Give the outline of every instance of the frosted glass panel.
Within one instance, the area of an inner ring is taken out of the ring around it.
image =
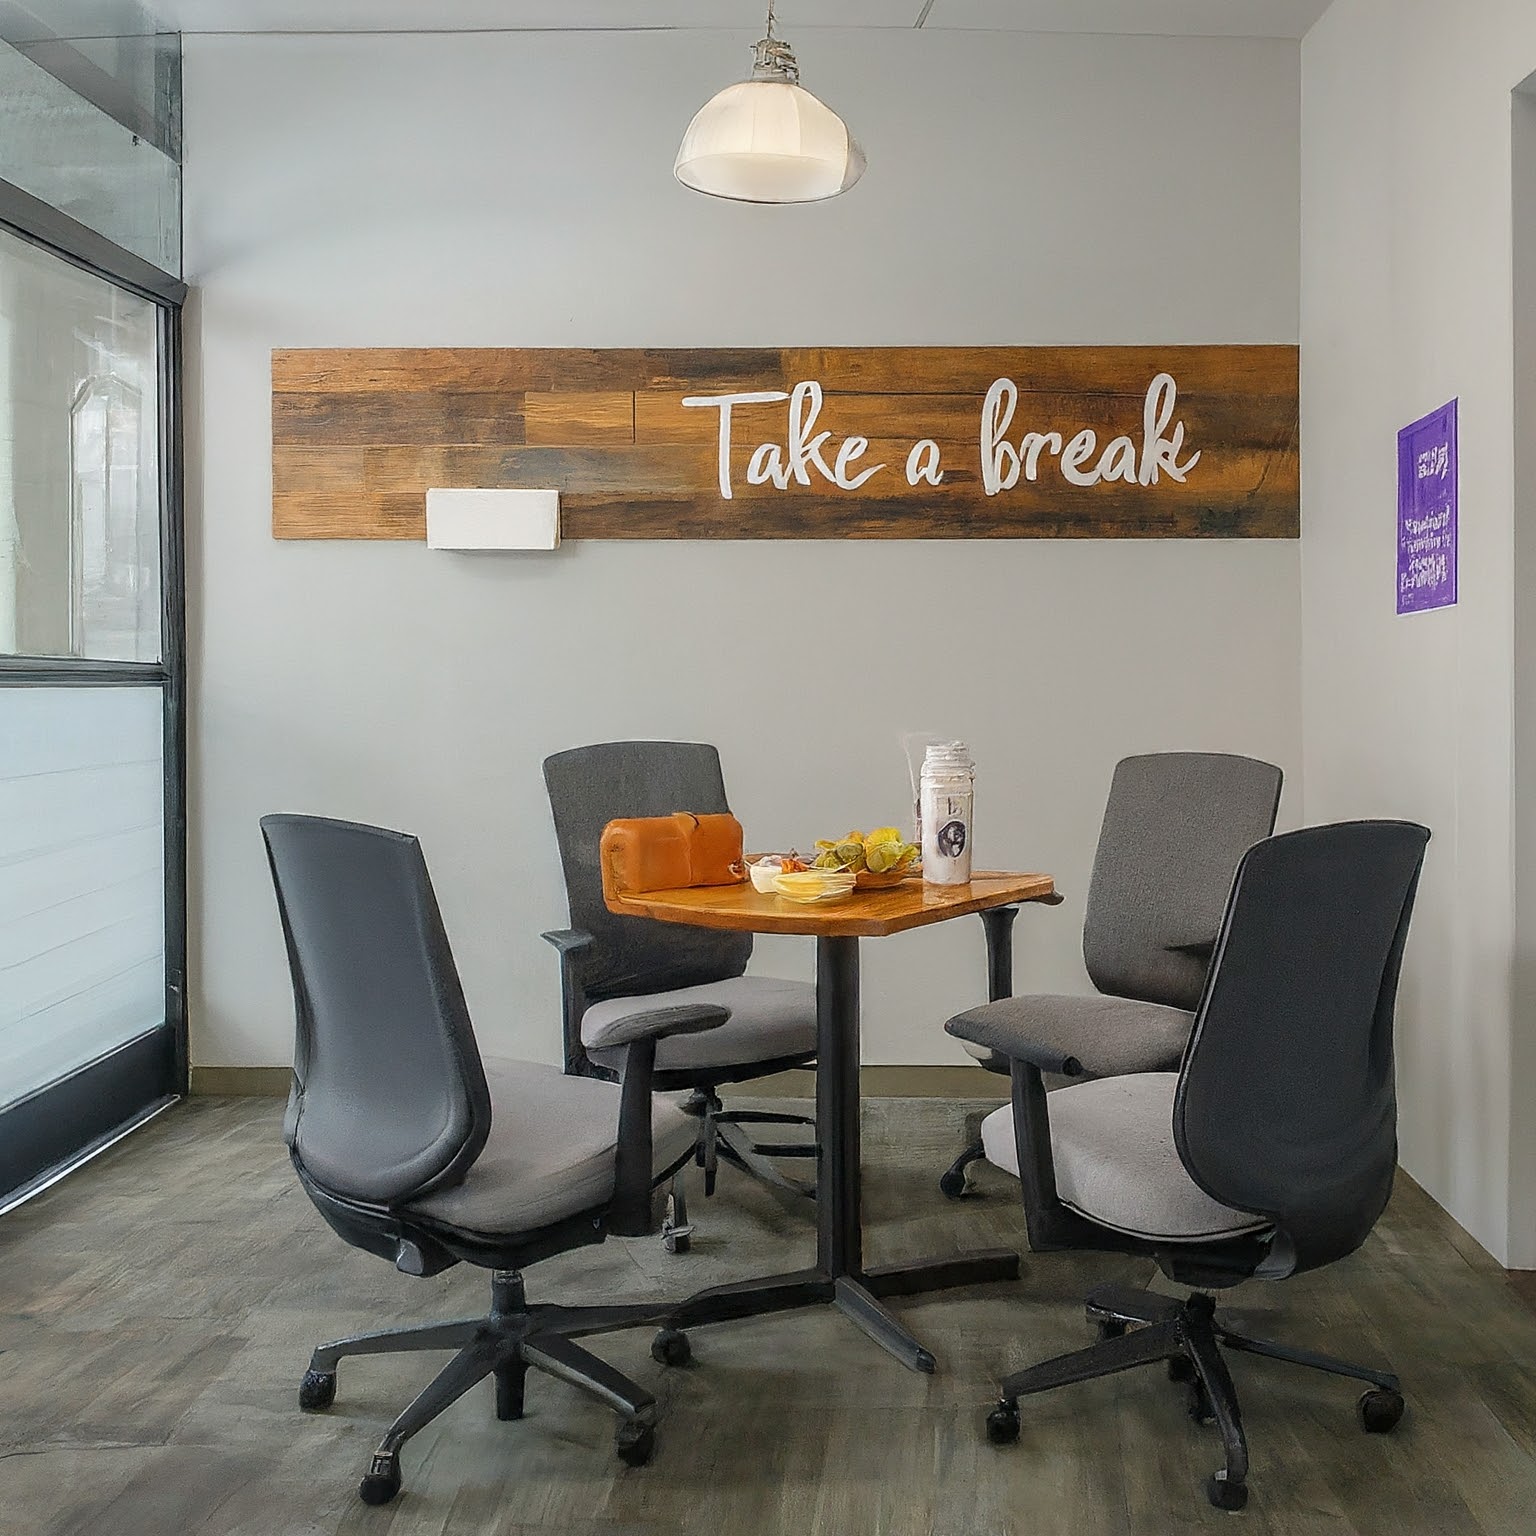
[[[0,1107],[13,1102],[165,1021],[162,694],[160,688],[0,688]]]

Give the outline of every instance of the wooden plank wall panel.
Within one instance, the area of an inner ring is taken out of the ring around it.
[[[710,349],[439,349],[290,350],[273,353],[273,531],[278,538],[425,538],[424,494],[429,487],[554,487],[561,491],[563,538],[754,538],[1295,537],[1299,534],[1298,352],[1287,346],[1185,347]],[[1041,452],[1036,476],[989,492],[983,472],[983,402],[996,379],[1013,380],[1018,401],[1004,438],[1017,450],[1025,433],[1095,434],[1091,470],[1112,440],[1127,436],[1144,467],[1150,388],[1165,373],[1177,383],[1164,443],[1182,427],[1177,462],[1201,455],[1182,481],[1162,472],[1154,485],[1118,478],[1087,486],[1069,483],[1054,445]],[[789,405],[784,401],[733,406],[729,500],[721,494],[718,465],[720,409],[683,406],[685,397],[793,389],[804,380],[818,383],[824,397],[810,437],[829,432],[820,454],[830,468],[845,438],[868,440],[847,473],[885,466],[855,489],[835,486],[810,464],[807,484],[750,483],[748,469],[759,445],[774,442],[789,463]],[[921,438],[938,445],[943,483],[907,483],[907,454]]]

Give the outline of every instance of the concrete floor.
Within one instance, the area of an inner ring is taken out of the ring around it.
[[[1088,1342],[1080,1298],[1097,1280],[1148,1281],[1149,1264],[1100,1256],[1029,1257],[1020,1284],[896,1304],[941,1362],[936,1377],[909,1375],[829,1309],[697,1329],[693,1367],[669,1372],[649,1360],[647,1331],[594,1340],[599,1352],[658,1392],[662,1416],[653,1465],[626,1470],[611,1453],[612,1416],[564,1385],[533,1374],[524,1422],[498,1424],[484,1385],[406,1447],[403,1494],[384,1509],[363,1507],[354,1492],[376,1437],[434,1369],[434,1356],[344,1361],[335,1408],[320,1416],[299,1413],[294,1393],[312,1344],[356,1329],[483,1311],[484,1277],[466,1267],[420,1282],[342,1244],[311,1209],[287,1167],[275,1101],[192,1099],[0,1224],[0,1533],[156,1536],[361,1532],[671,1536],[987,1536],[991,1533],[1180,1533],[1234,1519],[1251,1533],[1524,1533],[1536,1528],[1536,1319],[1510,1280],[1405,1179],[1371,1242],[1347,1263],[1283,1284],[1251,1284],[1233,1298],[1240,1316],[1268,1335],[1395,1367],[1404,1378],[1410,1412],[1395,1436],[1366,1438],[1356,1426],[1350,1385],[1262,1361],[1233,1360],[1253,1451],[1250,1509],[1229,1517],[1209,1509],[1201,1485],[1220,1460],[1214,1429],[1195,1427],[1159,1368],[1026,1400],[1021,1443],[1001,1451],[984,1444],[981,1420],[999,1372]],[[1024,1246],[1012,1181],[983,1169],[977,1198],[950,1204],[937,1193],[935,1177],[961,1143],[964,1102],[887,1099],[866,1102],[866,1205],[870,1261],[1000,1242]],[[697,1200],[694,1252],[669,1258],[656,1240],[613,1241],[538,1265],[528,1276],[534,1299],[593,1300],[674,1292],[806,1262],[813,1244],[805,1216],[726,1169],[715,1201]]]

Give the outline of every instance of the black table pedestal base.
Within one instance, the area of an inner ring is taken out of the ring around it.
[[[882,1303],[887,1298],[1019,1278],[1020,1258],[1013,1250],[991,1249],[867,1268],[862,1257],[860,1142],[859,1027],[860,1023],[858,939],[834,934],[817,938],[817,1260],[814,1268],[710,1288],[682,1302],[669,1317],[668,1326],[677,1329],[830,1303],[911,1370],[933,1373],[936,1361]],[[987,913],[992,995],[1008,979],[998,968],[1012,914],[1005,919]]]
[[[858,1275],[833,1276],[815,1268],[729,1284],[701,1291],[680,1304],[668,1317],[667,1326],[680,1329],[830,1303],[911,1370],[933,1373],[936,1360],[882,1304],[883,1298],[914,1295],[929,1291],[1018,1279],[1020,1256],[1010,1249],[992,1249],[872,1268]]]

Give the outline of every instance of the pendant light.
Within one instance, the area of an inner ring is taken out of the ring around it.
[[[685,186],[712,196],[757,203],[784,204],[817,201],[836,196],[853,185],[865,171],[865,157],[840,117],[799,84],[799,69],[790,45],[774,36],[774,2],[769,0],[765,36],[754,47],[754,64],[750,80],[724,88],[700,109],[687,128],[674,166],[674,177]]]

